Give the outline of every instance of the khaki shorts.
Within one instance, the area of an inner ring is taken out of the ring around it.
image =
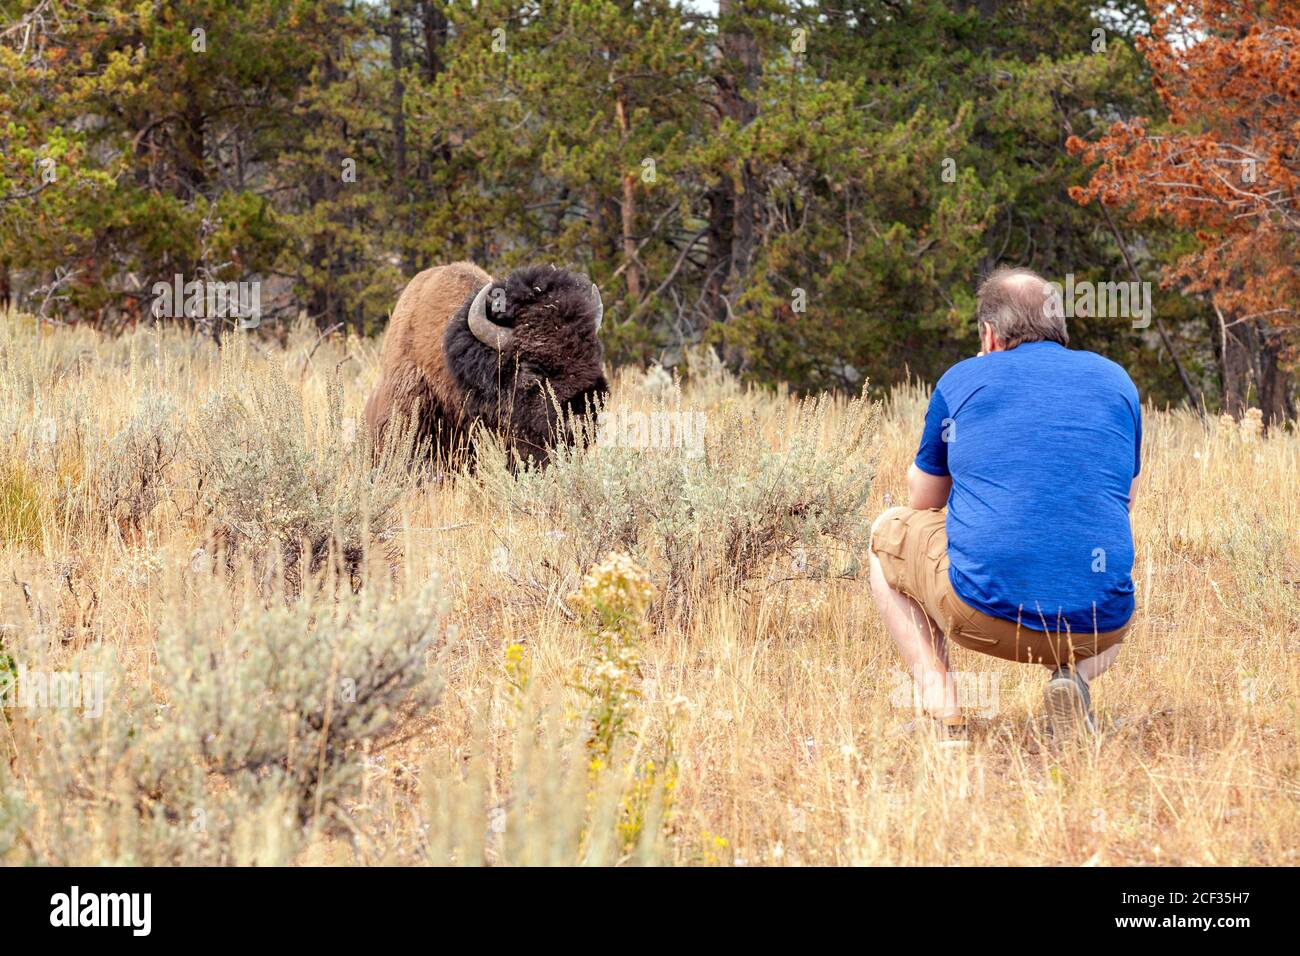
[[[896,507],[882,514],[872,535],[871,549],[880,562],[887,584],[917,601],[949,640],[964,648],[1008,660],[1042,664],[1054,668],[1093,656],[1122,641],[1132,622],[1119,629],[1101,634],[1074,634],[1038,631],[1009,620],[992,617],[969,606],[958,597],[950,583],[945,514],[937,509],[924,510]]]

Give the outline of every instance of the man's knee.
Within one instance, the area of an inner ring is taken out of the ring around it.
[[[869,577],[873,591],[878,592],[878,597],[886,591],[894,590],[885,571],[883,564],[875,550],[875,532],[886,520],[896,516],[902,516],[911,509],[901,506],[895,506],[886,509],[873,522],[871,526],[868,551]]]
[[[886,520],[892,517],[901,515],[912,509],[903,506],[895,506],[888,508],[877,517],[873,522],[870,531],[873,540],[877,528]]]

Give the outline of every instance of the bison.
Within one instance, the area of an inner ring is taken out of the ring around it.
[[[417,440],[427,440],[442,461],[454,461],[470,449],[473,424],[481,422],[504,438],[513,466],[528,460],[544,467],[555,444],[575,442],[571,413],[582,414],[601,403],[608,392],[599,332],[604,311],[598,288],[585,276],[549,266],[524,266],[499,282],[473,263],[460,262],[428,269],[415,276],[400,295],[389,322],[381,355],[382,377],[365,410],[367,428],[377,449],[396,415],[413,422]]]

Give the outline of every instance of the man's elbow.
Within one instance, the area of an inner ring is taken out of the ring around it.
[[[951,487],[951,476],[933,476],[913,464],[909,468],[907,481],[910,507],[915,510],[940,509],[945,506]]]

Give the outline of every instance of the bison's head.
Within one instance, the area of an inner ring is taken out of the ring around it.
[[[559,425],[551,393],[563,412],[583,413],[609,391],[603,372],[603,351],[597,334],[604,314],[599,291],[586,276],[548,266],[529,266],[483,287],[460,309],[448,326],[445,343],[448,366],[462,396],[465,412],[509,433],[517,453],[545,462],[545,448],[558,440],[571,441],[573,436]]]

